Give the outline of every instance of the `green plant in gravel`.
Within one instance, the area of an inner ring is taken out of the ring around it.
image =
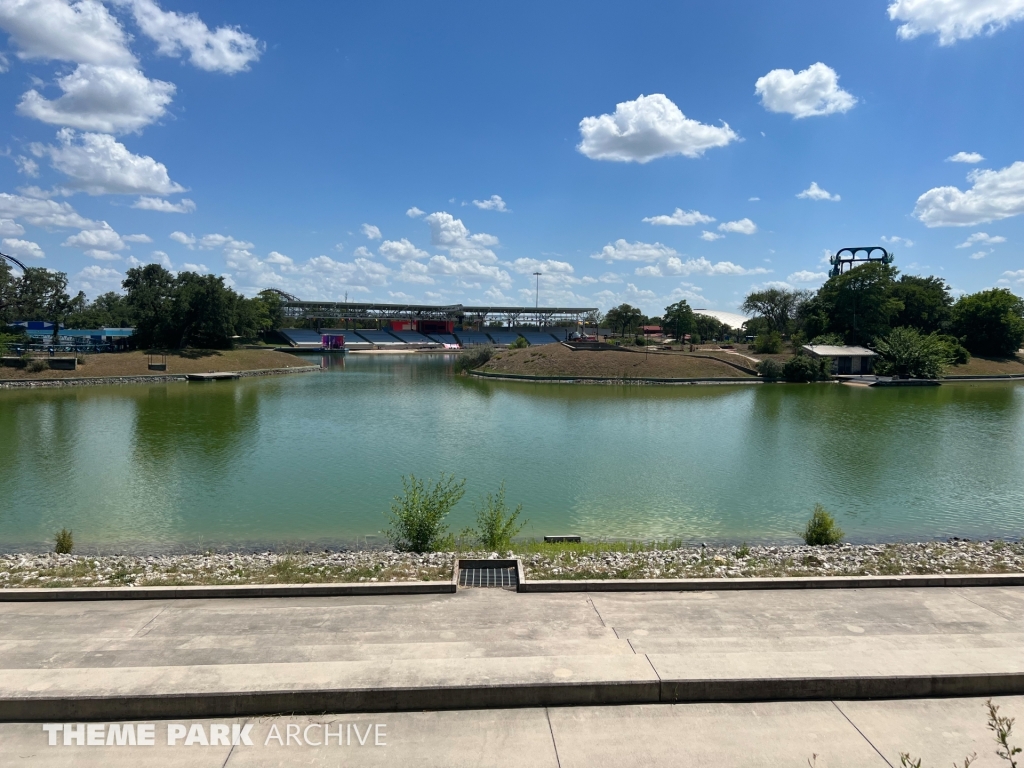
[[[55,534],[55,546],[54,550],[56,554],[70,554],[73,550],[73,538],[72,531],[62,527],[62,530]]]
[[[1014,757],[1022,752],[1022,748],[1011,745],[1009,741],[1015,719],[999,715],[999,707],[989,699],[986,703],[988,714],[988,729],[992,731],[997,744],[996,755],[1010,764],[1010,768],[1018,768],[1018,762]],[[922,768],[922,759],[913,760],[908,752],[900,752],[900,759],[902,768]],[[976,760],[976,752],[964,758],[962,768],[968,768]],[[954,763],[954,768],[959,768],[959,764]]]
[[[514,537],[519,534],[528,521],[519,522],[518,519],[522,511],[522,503],[510,511],[505,500],[505,484],[503,480],[497,492],[493,494],[487,494],[482,506],[477,509],[475,536],[482,546],[493,551],[504,551],[510,548]]]
[[[31,358],[26,365],[26,370],[30,373],[38,373],[43,371],[49,369],[49,364],[48,360],[41,358]]]
[[[445,521],[451,510],[465,494],[466,479],[456,483],[454,476],[442,473],[438,482],[420,480],[413,475],[402,478],[403,494],[395,496],[390,510],[386,514],[391,522],[384,533],[391,544],[398,550],[420,553],[452,549],[455,537],[448,532],[448,527]]]
[[[832,545],[841,543],[844,533],[837,524],[834,518],[821,504],[817,504],[808,522],[802,535],[805,543],[813,546]]]
[[[519,336],[509,345],[509,349],[520,349],[527,348],[529,345],[525,338],[521,336]]]

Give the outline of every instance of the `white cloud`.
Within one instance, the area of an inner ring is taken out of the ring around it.
[[[969,236],[965,241],[955,248],[968,248],[980,244],[998,244],[1006,242],[1006,238],[1002,236],[991,236],[984,232],[977,232]]]
[[[710,276],[733,275],[747,275],[766,274],[772,271],[760,267],[754,268],[746,268],[728,261],[714,263],[703,257],[696,259],[689,259],[685,262],[677,257],[669,257],[663,266],[664,271],[669,274],[688,276],[692,274],[702,274]]]
[[[489,199],[481,201],[479,200],[473,200],[473,204],[477,207],[483,210],[490,210],[500,212],[510,212],[506,205],[505,201],[498,195],[492,195]]]
[[[422,250],[415,247],[408,239],[403,238],[398,241],[385,240],[377,251],[389,261],[396,262],[429,258],[430,254]]]
[[[8,73],[9,69],[9,61],[3,53],[0,53],[0,74]]]
[[[119,234],[105,222],[101,222],[101,226],[94,229],[84,230],[75,235],[68,237],[62,245],[81,248],[97,248],[109,251],[122,250],[126,247]]]
[[[726,146],[740,137],[724,122],[721,127],[704,124],[685,117],[679,108],[663,94],[653,94],[617,104],[614,114],[604,114],[597,117],[586,117],[580,123],[579,128],[582,140],[576,149],[590,159],[645,163],[658,158],[674,155],[682,155],[693,158],[701,156],[707,149]]]
[[[498,260],[491,247],[498,245],[498,238],[486,233],[471,234],[461,220],[446,212],[435,212],[423,219],[431,227],[431,241],[434,246],[448,250],[452,258],[471,260],[483,263],[493,263]]]
[[[184,187],[172,181],[169,177],[166,166],[150,157],[134,154],[110,135],[95,133],[76,134],[72,129],[65,128],[58,132],[58,146],[35,144],[31,147],[37,156],[48,156],[54,168],[70,177],[69,187],[86,191],[89,195],[147,193],[157,195],[167,195],[184,191]]]
[[[474,259],[450,259],[443,255],[435,255],[429,260],[428,267],[431,273],[443,275],[465,277],[474,277],[497,283],[500,287],[507,288],[513,284],[510,275],[504,270],[494,264],[483,264]]]
[[[100,249],[89,249],[85,251],[85,255],[101,261],[110,261],[121,260],[121,256],[108,250]]]
[[[182,14],[172,11],[164,11],[152,0],[120,0],[129,3],[135,19],[141,30],[158,44],[158,52],[164,55],[179,57],[186,50],[189,54],[189,60],[194,66],[207,71],[216,71],[230,74],[249,69],[249,64],[258,60],[264,49],[263,44],[255,38],[243,32],[237,27],[222,26],[211,32],[196,13]]]
[[[193,235],[189,235],[180,231],[174,231],[169,236],[172,240],[188,247],[191,249],[196,244],[196,239]]]
[[[72,278],[72,284],[75,290],[82,290],[91,295],[95,295],[104,292],[121,288],[122,274],[115,269],[93,264],[86,267]]]
[[[882,235],[880,239],[884,243],[893,245],[900,244],[908,248],[914,246],[914,241],[898,236],[887,237]]]
[[[792,114],[797,119],[847,112],[857,103],[856,97],[838,87],[838,74],[829,66],[819,62],[798,73],[790,69],[776,69],[755,81],[755,91],[761,98],[762,105],[771,112]]]
[[[294,262],[292,258],[275,251],[271,251],[265,260],[266,263],[278,265],[284,267],[290,267],[294,266]]]
[[[813,283],[822,282],[827,279],[827,272],[816,272],[808,270],[800,270],[789,275],[786,280],[791,283]]]
[[[246,241],[237,240],[231,236],[215,233],[205,235],[197,241],[198,247],[207,250],[222,248],[226,251],[241,251],[254,248],[254,244]]]
[[[807,189],[796,195],[798,198],[816,200],[841,201],[841,197],[837,194],[833,195],[820,187],[813,180]]]
[[[698,224],[703,224],[715,221],[714,217],[703,214],[696,210],[688,211],[684,211],[678,207],[671,215],[659,215],[643,218],[643,222],[661,226],[692,226]]]
[[[152,238],[145,234],[133,234],[122,236],[122,240],[126,242],[149,243],[153,242]]]
[[[11,219],[22,218],[34,226],[64,228],[92,228],[100,224],[78,214],[70,204],[57,202],[52,200],[39,199],[4,193],[0,193],[0,218],[7,218]]]
[[[191,199],[183,198],[177,203],[160,198],[143,196],[133,203],[131,207],[137,209],[169,213],[190,213],[196,211],[196,205]]]
[[[760,201],[760,198],[755,196],[756,197],[752,197],[748,198],[748,201],[753,202]]]
[[[35,258],[39,259],[44,258],[45,254],[41,247],[36,243],[31,241],[15,238],[4,238],[0,243],[3,247],[6,253],[17,258]]]
[[[948,162],[952,162],[974,164],[981,162],[985,159],[981,154],[974,152],[965,152],[961,151],[945,159]]]
[[[25,93],[17,106],[18,113],[47,123],[106,133],[135,132],[164,116],[176,89],[173,83],[149,79],[135,68],[80,64],[74,72],[58,79],[58,83],[64,94],[55,100],[48,100],[34,89]]]
[[[361,232],[369,239],[371,240],[382,239],[382,233],[378,227],[370,224],[364,223],[361,227]]]
[[[706,230],[704,230],[700,236],[701,239],[705,241],[710,242],[724,238],[725,236],[717,233]]]
[[[1002,274],[1004,278],[1009,278],[1016,279],[1017,283],[1024,284],[1024,269],[1020,270],[1012,271],[1006,271]]]
[[[970,255],[969,258],[973,260],[979,260],[984,258],[989,252],[983,251],[979,251]]]
[[[205,274],[210,272],[210,269],[204,264],[187,262],[182,265],[183,271],[193,272],[199,274]]]
[[[1024,0],[894,0],[887,9],[891,20],[904,22],[897,30],[898,37],[905,40],[913,39],[923,34],[938,34],[940,46],[952,45],[958,40],[971,38],[980,34],[992,35],[1013,22],[1024,19]]]
[[[750,218],[744,218],[740,220],[722,223],[718,226],[719,231],[749,235],[754,235],[757,231],[757,226]]]
[[[919,196],[913,214],[928,227],[951,226],[971,226],[982,223],[1011,217],[1024,213],[1024,161],[1017,161],[1008,167],[998,171],[974,169],[966,176],[973,186],[965,192],[950,186],[934,188]]]
[[[39,167],[37,161],[25,156],[19,156],[14,158],[18,171],[18,172],[30,177],[34,178],[39,176]]]
[[[128,38],[120,24],[102,3],[92,0],[81,0],[72,4],[61,0],[3,0],[0,4],[0,26],[8,32],[20,58],[24,60],[35,59],[69,61],[88,64],[129,66],[135,63],[135,58],[127,47]]]
[[[396,277],[396,279],[402,282],[429,285],[436,283],[434,279],[428,275],[429,267],[425,264],[415,261],[405,261]]]
[[[0,219],[0,236],[19,236],[25,233],[25,228],[11,219]]]
[[[424,211],[415,206],[413,206],[406,211],[406,215],[411,218],[417,218],[424,215],[425,213]]]
[[[653,262],[669,257],[679,255],[674,249],[659,243],[650,244],[641,242],[629,243],[624,239],[620,239],[611,244],[606,245],[600,253],[592,254],[592,258],[601,259],[608,262],[621,261],[638,261]]]
[[[659,265],[649,265],[642,267],[637,267],[634,271],[634,275],[645,277],[662,277],[663,275]]]
[[[530,258],[519,258],[511,263],[511,268],[519,274],[531,275],[535,272],[542,272],[545,279],[561,275],[573,275],[575,271],[573,265],[567,262],[549,259],[541,260]]]

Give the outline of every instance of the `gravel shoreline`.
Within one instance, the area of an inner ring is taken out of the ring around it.
[[[529,544],[500,555],[521,557],[527,579],[678,578],[747,578],[752,577],[1005,573],[1024,573],[1024,542],[987,541],[981,542],[953,539],[947,542],[904,543],[875,545],[712,547],[649,548],[642,545],[589,544],[556,546]],[[455,557],[499,557],[498,553],[483,552],[414,554],[383,550],[360,550],[293,553],[245,553],[233,552],[150,556],[110,555],[0,554],[0,589],[35,587],[139,586],[413,581],[450,579]]]

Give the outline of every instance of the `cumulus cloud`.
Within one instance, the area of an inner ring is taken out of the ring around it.
[[[0,218],[16,219],[21,218],[34,226],[45,227],[86,229],[99,226],[99,224],[78,214],[70,204],[0,192]]]
[[[473,260],[482,263],[493,263],[497,261],[497,257],[491,248],[498,245],[498,238],[486,233],[471,234],[461,220],[446,212],[435,212],[424,218],[431,230],[431,241],[434,246],[448,250],[451,257],[455,259]]]
[[[993,35],[1013,22],[1024,19],[1024,0],[896,0],[887,7],[890,20],[904,22],[897,29],[897,36],[905,40],[913,39],[924,34],[937,34],[940,45],[948,46],[959,40],[972,38],[980,34]]]
[[[205,264],[186,262],[182,266],[184,271],[193,272],[199,274],[205,274],[211,271]]]
[[[606,261],[634,261],[656,263],[656,268],[649,270],[639,269],[634,273],[645,276],[702,274],[711,276],[726,275],[743,275],[764,274],[771,271],[763,268],[746,268],[728,261],[714,263],[703,257],[696,259],[690,258],[684,261],[674,249],[659,243],[649,244],[639,242],[631,243],[621,239],[612,244],[606,245],[602,251],[591,256]]]
[[[238,240],[228,235],[215,233],[205,235],[198,240],[197,244],[200,249],[211,250],[219,248],[223,248],[227,251],[236,251],[252,249],[254,244],[247,241]]]
[[[755,93],[760,96],[762,105],[771,112],[792,114],[796,119],[846,112],[855,106],[857,99],[838,85],[839,77],[835,70],[820,61],[797,73],[790,69],[774,69],[755,82]]]
[[[294,262],[292,258],[280,253],[276,251],[271,251],[265,259],[266,263],[278,265],[285,267],[290,267],[294,266]]]
[[[435,255],[430,260],[428,264],[429,271],[435,274],[453,276],[478,278],[493,282],[504,288],[511,287],[512,281],[509,273],[494,264],[483,264],[474,259],[450,259],[443,255]]]
[[[170,239],[190,248],[194,247],[197,239],[193,236],[180,231],[175,231],[170,234]]]
[[[45,254],[41,247],[37,243],[23,239],[13,238],[5,238],[0,242],[7,254],[19,259],[30,258],[40,259],[44,258]]]
[[[0,4],[0,26],[7,31],[20,59],[58,60],[100,65],[130,66],[135,63],[135,58],[128,48],[128,38],[120,24],[102,3],[95,0],[80,0],[72,4],[61,0],[3,0]]]
[[[951,186],[933,188],[919,196],[913,215],[929,227],[952,226],[969,226],[1011,217],[1024,213],[1024,161],[1018,161],[999,171],[977,169],[970,172],[967,177],[973,186],[965,192]]]
[[[428,275],[429,267],[425,264],[415,261],[405,261],[402,266],[395,278],[402,282],[418,284],[431,285],[436,281]]]
[[[86,256],[102,261],[110,261],[121,260],[121,256],[108,250],[98,249],[89,249],[84,252]]]
[[[19,236],[25,233],[24,227],[10,219],[0,219],[0,236]]]
[[[970,255],[969,258],[973,260],[979,260],[984,258],[989,252],[983,251],[979,251]]]
[[[58,145],[33,144],[32,149],[36,156],[48,156],[52,166],[69,177],[68,187],[80,189],[91,195],[147,193],[157,195],[166,195],[185,191],[183,187],[170,179],[166,166],[150,157],[134,154],[110,135],[95,133],[76,134],[74,130],[66,128],[57,133]]]
[[[831,194],[820,187],[816,182],[812,181],[810,185],[807,189],[796,195],[798,198],[816,200],[840,201],[841,197],[837,194]]]
[[[954,162],[972,164],[979,163],[985,159],[980,153],[972,152],[965,152],[961,151],[947,158],[946,157],[946,162]]]
[[[72,277],[71,283],[75,290],[81,290],[91,295],[99,294],[107,291],[119,289],[124,276],[115,269],[94,265],[89,265]]]
[[[688,259],[684,261],[677,257],[669,257],[662,266],[663,270],[668,274],[688,276],[694,274],[700,274],[711,276],[732,275],[730,276],[766,274],[772,271],[761,267],[753,268],[746,268],[728,261],[714,263],[703,257],[696,259]]]
[[[19,173],[34,178],[39,176],[39,167],[37,161],[25,156],[18,156],[14,158]]]
[[[822,282],[827,279],[827,272],[816,272],[809,270],[800,270],[789,275],[786,279],[789,283],[815,283]]]
[[[183,198],[176,203],[163,199],[155,197],[142,196],[137,201],[133,203],[131,207],[137,209],[169,213],[190,213],[196,211],[196,205],[191,199]]]
[[[701,239],[705,241],[710,242],[724,238],[725,236],[708,230],[704,230],[700,236]]]
[[[84,230],[75,235],[68,237],[61,245],[82,248],[96,248],[108,251],[122,250],[126,247],[119,234],[105,222],[101,222],[102,226],[92,229]]]
[[[972,247],[981,244],[985,245],[990,244],[998,244],[1006,242],[1006,238],[1002,236],[991,236],[984,232],[977,232],[969,236],[966,241],[955,247],[959,249]]]
[[[172,99],[176,89],[173,83],[148,79],[136,68],[82,64],[73,72],[57,80],[63,94],[55,100],[47,99],[34,89],[25,93],[17,106],[17,113],[47,123],[106,133],[120,133],[135,132],[161,118]]]
[[[726,222],[719,225],[718,229],[723,232],[734,233],[748,235],[754,235],[757,231],[757,226],[750,218],[744,218],[736,221]]]
[[[901,244],[906,247],[911,247],[914,245],[914,241],[898,236],[887,237],[882,235],[880,239],[883,243],[894,245]]]
[[[757,197],[756,196],[748,198],[748,201],[753,202],[755,202],[760,201],[760,197]]]
[[[415,206],[413,206],[406,211],[406,215],[411,218],[417,218],[426,214],[424,211]]]
[[[402,238],[401,240],[395,241],[388,240],[383,242],[377,251],[388,260],[395,262],[423,259],[429,258],[430,254],[422,250],[415,247],[408,239]]]
[[[624,239],[620,239],[607,245],[598,253],[592,254],[592,258],[599,259],[609,262],[622,261],[637,261],[652,262],[678,255],[675,249],[657,242],[652,244],[639,242],[630,243]]]
[[[585,118],[578,124],[582,140],[576,149],[590,159],[645,163],[665,156],[680,155],[693,158],[700,157],[708,149],[725,146],[740,138],[724,121],[720,127],[706,124],[687,118],[677,106],[663,94],[653,94],[617,104],[615,113]]]
[[[505,202],[499,195],[493,195],[486,200],[473,200],[473,204],[478,208],[484,210],[488,210],[500,212],[509,212]]]
[[[511,267],[516,273],[527,275],[531,275],[536,272],[542,272],[545,277],[550,277],[560,275],[572,275],[575,271],[573,265],[567,262],[549,259],[545,260],[540,260],[526,257],[517,259],[511,263]]]
[[[361,232],[369,239],[371,240],[382,239],[382,233],[378,227],[370,224],[365,223],[361,225]]]
[[[705,224],[715,221],[714,217],[703,214],[696,210],[685,211],[677,207],[671,215],[658,215],[642,219],[643,222],[659,226],[692,226],[698,224]]]
[[[153,242],[152,238],[145,234],[133,234],[122,236],[122,240],[126,242],[149,243]]]
[[[248,69],[250,64],[258,60],[265,48],[262,43],[236,26],[221,26],[212,32],[196,13],[182,14],[172,11],[164,11],[152,0],[118,0],[122,4],[129,5],[135,20],[142,32],[157,43],[159,53],[169,56],[180,57],[187,51],[191,63],[200,69],[231,74]]]

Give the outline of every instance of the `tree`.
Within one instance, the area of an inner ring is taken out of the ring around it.
[[[183,272],[175,279],[174,292],[171,310],[171,327],[167,329],[169,341],[178,348],[194,347],[204,349],[226,349],[232,346],[236,303],[239,298],[233,291],[225,286],[222,277],[211,275],[202,275],[192,272]]]
[[[819,290],[812,312],[825,319],[826,327],[807,334],[814,335],[827,332],[838,333],[850,344],[864,344],[889,333],[892,321],[903,309],[903,303],[891,294],[897,272],[891,265],[878,262],[869,262],[829,279]]]
[[[891,296],[903,303],[903,309],[897,312],[892,321],[893,326],[904,326],[916,328],[923,333],[937,332],[948,328],[950,322],[953,300],[946,282],[940,277],[924,277],[904,275],[892,285]]]
[[[695,330],[704,341],[720,338],[722,335],[726,326],[715,318],[709,315],[699,314],[695,313]]]
[[[880,357],[875,366],[876,372],[882,375],[890,375],[902,378],[938,378],[946,367],[951,364],[948,347],[937,334],[922,335],[917,329],[908,327],[899,327],[892,330],[888,336],[876,340],[876,350]]]
[[[694,331],[696,324],[694,312],[686,300],[681,300],[665,308],[663,326],[665,333],[673,333],[677,339],[681,340],[685,334],[690,334]]]
[[[768,324],[768,330],[784,334],[789,331],[791,322],[796,316],[797,308],[808,298],[809,292],[786,289],[771,288],[749,293],[741,307],[744,312],[763,318]]]
[[[125,296],[114,292],[108,292],[97,297],[72,315],[68,317],[67,322],[69,326],[79,328],[93,328],[110,327],[125,328],[134,326],[132,313]]]
[[[0,257],[0,328],[5,327],[13,321],[19,319],[14,316],[16,288],[17,279],[13,276],[13,270],[6,260]]]
[[[122,285],[126,291],[126,302],[135,322],[135,335],[141,348],[156,346],[164,342],[170,306],[174,290],[174,276],[160,265],[149,264],[143,267],[136,267],[128,270]]]
[[[997,288],[961,297],[953,307],[952,320],[954,334],[964,339],[964,345],[973,354],[985,356],[1014,356],[1024,341],[1024,300],[1003,288]]]
[[[618,329],[621,335],[625,335],[630,332],[634,331],[638,325],[642,322],[644,316],[641,310],[625,303],[608,311],[605,318],[612,330]]]
[[[20,279],[14,279],[8,291],[12,296],[10,312],[17,316],[10,319],[27,320],[40,320],[53,323],[55,340],[59,333],[59,328],[71,314],[84,306],[86,297],[81,292],[73,298],[67,294],[68,277],[66,273],[53,271],[43,268],[27,267]]]

